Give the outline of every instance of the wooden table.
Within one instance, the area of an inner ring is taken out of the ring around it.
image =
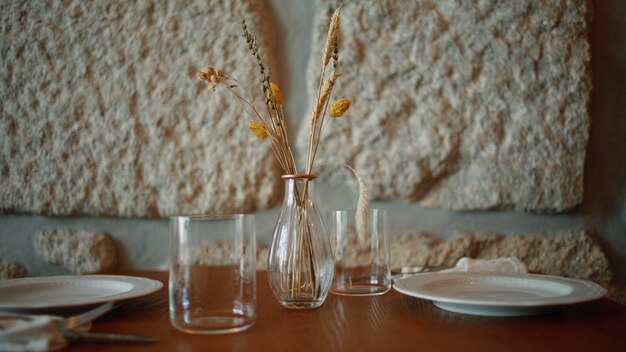
[[[346,297],[330,295],[320,309],[304,311],[293,311],[282,308],[271,293],[265,272],[258,272],[258,288],[257,321],[248,331],[227,335],[190,335],[179,332],[170,325],[167,302],[167,272],[117,272],[121,274],[149,277],[164,282],[164,288],[143,300],[159,303],[141,308],[141,299],[123,304],[128,308],[116,310],[94,322],[92,331],[138,334],[158,336],[160,342],[153,344],[74,344],[69,351],[271,351],[523,351],[626,351],[626,307],[607,299],[566,307],[556,312],[544,315],[519,318],[498,318],[463,315],[440,310],[427,301],[402,295],[393,290],[383,296],[373,297]]]

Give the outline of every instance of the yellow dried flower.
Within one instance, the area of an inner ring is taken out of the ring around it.
[[[209,81],[211,76],[207,72],[203,71],[198,71],[197,74],[198,79],[205,81]]]
[[[223,75],[222,71],[211,66],[207,66],[204,70],[198,71],[197,74],[198,79],[205,81],[210,89],[214,92],[216,85],[222,82]]]
[[[249,122],[248,126],[252,134],[256,136],[257,138],[262,139],[268,138],[268,133],[266,127],[262,124],[256,121],[253,121]]]
[[[333,118],[337,118],[343,116],[344,113],[349,109],[351,102],[348,98],[341,98],[336,101],[330,106],[329,111],[329,116]]]
[[[283,100],[282,96],[281,91],[278,86],[278,85],[273,82],[270,82],[270,87],[272,98],[273,96],[273,101],[276,107],[279,107],[283,105]]]

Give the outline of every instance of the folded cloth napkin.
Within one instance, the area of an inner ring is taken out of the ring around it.
[[[464,257],[459,259],[453,268],[442,270],[439,272],[502,272],[525,273],[527,272],[527,268],[525,264],[516,258],[512,257],[506,257],[488,260],[477,259],[473,259],[466,257]]]
[[[39,315],[27,316],[0,312],[0,351],[9,351],[13,352],[24,351],[55,351],[64,348],[68,343],[67,339],[59,332],[51,316],[43,315]]]

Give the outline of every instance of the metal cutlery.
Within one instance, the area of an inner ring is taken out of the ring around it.
[[[156,342],[159,340],[155,337],[115,333],[92,332],[86,331],[91,327],[85,325],[113,309],[115,303],[109,302],[80,314],[68,317],[64,317],[55,315],[47,315],[50,319],[60,334],[67,338],[71,342],[77,341],[94,342],[139,342],[143,343],[150,342]],[[3,318],[11,320],[19,319],[20,320],[29,321],[40,315],[34,315],[11,313],[7,313]]]
[[[53,320],[60,333],[71,341],[79,340],[89,342],[158,342],[157,337],[114,333],[107,333],[83,331],[77,328],[85,324],[94,320],[112,309],[114,305],[113,302],[109,302],[84,313],[66,318],[58,317],[53,317]]]
[[[78,340],[86,342],[120,342],[143,343],[153,343],[158,342],[158,337],[126,334],[114,333],[92,332],[81,332],[73,330],[67,330],[61,333],[72,342]]]
[[[392,280],[395,280],[422,273],[435,272],[445,269],[449,269],[449,267],[440,265],[436,266],[429,266],[427,261],[423,266],[415,267],[405,267],[398,270],[391,270],[391,276]]]
[[[80,326],[90,322],[101,316],[109,311],[113,308],[114,304],[113,302],[109,302],[83,313],[65,318],[60,316],[50,316],[58,330],[63,331],[69,330],[73,330]]]
[[[38,317],[48,317],[59,331],[73,330],[86,324],[99,317],[113,308],[113,303],[109,302],[83,313],[69,317],[47,314],[28,314],[9,312],[3,313],[3,319],[8,320],[14,320],[31,321]]]

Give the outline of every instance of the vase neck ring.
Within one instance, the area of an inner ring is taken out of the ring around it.
[[[314,179],[318,176],[311,174],[300,173],[298,174],[290,174],[282,175],[281,178],[284,179]]]

